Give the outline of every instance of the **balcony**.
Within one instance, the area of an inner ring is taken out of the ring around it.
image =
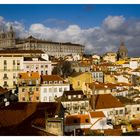
[[[29,94],[32,95],[35,93],[33,91],[29,91]]]
[[[5,87],[5,88],[9,86],[6,84],[4,84],[3,87]]]
[[[4,80],[7,80],[9,78],[7,77],[3,77]]]

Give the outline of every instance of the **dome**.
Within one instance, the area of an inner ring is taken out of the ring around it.
[[[120,52],[128,52],[127,48],[125,46],[124,42],[122,42],[118,50]]]

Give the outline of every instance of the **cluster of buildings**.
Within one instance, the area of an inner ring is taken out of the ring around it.
[[[6,33],[2,32],[0,35],[0,106],[0,135],[131,135],[139,135],[140,123],[140,58],[128,58],[128,51],[124,43],[121,44],[117,52],[108,52],[101,56],[96,54],[96,55],[89,56],[83,55],[83,46],[78,44],[66,43],[50,42],[37,39],[31,36],[26,39],[15,39],[15,34],[10,26],[10,31]],[[54,68],[58,66],[62,60],[70,62],[72,73],[68,76],[63,76],[63,74],[52,74]],[[52,55],[55,59],[51,59]]]

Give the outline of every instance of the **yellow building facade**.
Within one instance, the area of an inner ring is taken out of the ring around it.
[[[83,73],[76,73],[71,76],[68,77],[68,79],[70,83],[71,84],[73,89],[76,90],[82,90],[83,89],[83,85],[86,83],[90,83],[94,80],[92,80],[92,74],[90,72],[87,72]]]
[[[115,75],[109,74],[104,74],[104,83],[116,83],[117,81],[117,79],[113,76]]]
[[[17,84],[17,80],[18,74],[19,72],[23,71],[23,57],[21,56],[15,56],[17,57],[10,55],[8,56],[0,56],[0,86],[4,88],[11,89],[15,88]]]

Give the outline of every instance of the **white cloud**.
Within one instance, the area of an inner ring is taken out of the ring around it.
[[[102,26],[98,27],[93,27],[86,29],[82,29],[80,26],[72,24],[67,26],[66,28],[56,28],[47,26],[41,23],[34,23],[30,25],[29,29],[25,28],[24,24],[18,21],[11,22],[7,21],[2,17],[0,15],[0,25],[1,25],[5,26],[6,30],[12,23],[14,29],[19,37],[27,37],[28,35],[32,35],[38,38],[55,41],[66,42],[79,43],[85,45],[85,52],[88,53],[96,53],[101,54],[106,52],[107,51],[117,51],[118,48],[121,40],[124,40],[129,51],[130,49],[130,54],[140,53],[139,45],[140,43],[140,21],[138,20],[126,20],[124,16],[109,16],[104,19],[102,23]],[[134,50],[136,47],[136,51]]]
[[[116,30],[120,28],[124,23],[125,22],[125,18],[122,16],[109,16],[106,18],[105,19],[103,22],[103,26],[104,25],[106,29],[111,30]]]

